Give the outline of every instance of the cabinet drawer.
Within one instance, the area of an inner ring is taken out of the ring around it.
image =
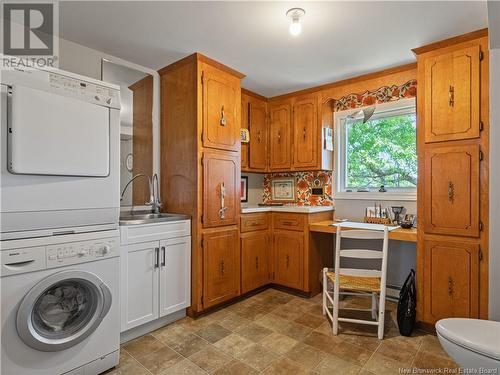
[[[275,213],[273,220],[273,228],[277,229],[304,231],[306,215],[299,214],[283,213]]]
[[[245,214],[241,216],[241,231],[242,233],[261,230],[267,230],[269,227],[269,215],[265,213],[256,213],[252,214]]]

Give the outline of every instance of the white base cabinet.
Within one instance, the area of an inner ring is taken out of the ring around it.
[[[121,227],[121,333],[186,308],[190,306],[191,252],[190,221],[186,220],[179,222],[159,223],[129,226]]]

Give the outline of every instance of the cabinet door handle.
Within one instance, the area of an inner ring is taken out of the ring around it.
[[[453,203],[454,199],[454,183],[451,181],[449,181],[448,186],[448,200]]]
[[[303,131],[303,139],[306,140],[306,129],[304,126]]]
[[[159,268],[159,250],[160,250],[157,246],[155,249],[155,261],[154,268]]]
[[[287,253],[286,258],[286,267],[289,268],[289,256]]]
[[[453,280],[451,276],[449,276],[448,281],[448,292],[449,296],[452,296],[453,293],[453,289],[454,285],[453,284]]]
[[[221,182],[220,187],[220,203],[221,209],[220,207],[219,213],[220,219],[224,219],[225,217],[225,213],[227,209],[227,207],[225,207],[225,187],[224,182]]]
[[[226,125],[226,121],[225,114],[224,105],[222,105],[221,110],[221,115],[220,124],[221,126],[225,126]]]
[[[454,86],[450,85],[449,88],[449,106],[452,107],[454,106]]]
[[[162,261],[161,266],[164,267],[166,266],[166,250],[165,246],[163,246],[161,247],[162,255]]]
[[[256,266],[257,271],[259,268],[259,261],[258,257],[255,258]]]
[[[282,143],[281,142],[281,131],[278,131],[277,136],[278,140],[278,144]]]
[[[257,136],[258,140],[258,143],[261,143],[261,132],[259,129],[258,134],[258,138]]]
[[[224,259],[221,259],[220,269],[221,271],[221,276],[224,276],[225,267],[224,264]]]

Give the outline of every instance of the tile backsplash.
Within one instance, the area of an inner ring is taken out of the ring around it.
[[[296,181],[296,200],[293,204],[304,206],[329,206],[333,205],[332,192],[332,171],[318,171],[310,172],[273,173],[264,174],[263,189],[263,203],[272,203],[271,182],[273,178],[280,177],[294,177]],[[318,179],[325,190],[322,196],[312,194],[313,182]]]

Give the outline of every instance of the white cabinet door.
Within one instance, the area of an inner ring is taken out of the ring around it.
[[[191,282],[191,238],[189,237],[183,237],[160,241],[160,316],[164,316],[190,306]]]
[[[159,289],[159,274],[160,250],[158,241],[122,246],[121,249],[121,332],[125,331],[156,319],[159,317],[159,307],[158,303]]]

